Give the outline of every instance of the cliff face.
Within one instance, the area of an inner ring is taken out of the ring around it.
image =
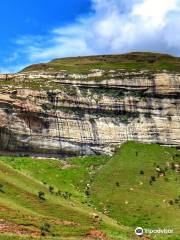
[[[96,69],[82,74],[69,73],[65,71],[52,72],[34,71],[11,75],[0,75],[0,82],[1,89],[0,94],[0,150],[55,154],[76,155],[109,153],[114,145],[123,143],[128,140],[134,140],[149,143],[157,143],[178,146],[180,145],[180,115],[179,100],[180,74],[163,71],[159,72],[143,71],[109,70],[100,70]]]

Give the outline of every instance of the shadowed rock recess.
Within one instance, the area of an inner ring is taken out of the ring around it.
[[[0,150],[5,151],[47,154],[72,155],[84,155],[110,153],[115,145],[120,144],[128,140],[133,140],[148,143],[159,143],[165,145],[180,146],[180,114],[179,101],[180,73],[163,70],[157,71],[139,69],[130,71],[116,68],[112,68],[97,69],[92,67],[85,72],[74,72],[66,70],[38,69],[26,69],[20,73],[12,75],[0,75]]]

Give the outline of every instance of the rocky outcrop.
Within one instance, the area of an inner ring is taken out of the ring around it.
[[[124,70],[93,70],[86,74],[72,74],[62,71],[52,73],[42,72],[30,72],[11,75],[0,75],[0,149],[16,152],[29,152],[68,155],[77,155],[110,153],[114,145],[120,144],[128,140],[134,140],[147,143],[158,143],[166,145],[180,146],[180,115],[179,100],[180,74],[163,71],[154,73],[149,71],[140,71],[128,72]]]

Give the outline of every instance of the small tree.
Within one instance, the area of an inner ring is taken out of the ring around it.
[[[141,175],[144,175],[144,171],[142,169],[140,172]]]
[[[37,193],[39,194],[38,195],[39,199],[44,200],[45,200],[45,193],[41,191]]]
[[[54,187],[50,186],[49,187],[49,191],[50,193],[54,193]]]

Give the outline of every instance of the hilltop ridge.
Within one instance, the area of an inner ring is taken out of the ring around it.
[[[84,56],[78,57],[58,58],[51,61],[47,63],[34,64],[23,69],[22,72],[37,71],[55,71],[66,70],[72,72],[86,72],[90,70],[98,68],[99,69],[116,69],[135,70],[146,70],[159,71],[163,70],[174,71],[180,72],[180,58],[165,54],[146,52],[131,52],[133,53],[108,55]]]

